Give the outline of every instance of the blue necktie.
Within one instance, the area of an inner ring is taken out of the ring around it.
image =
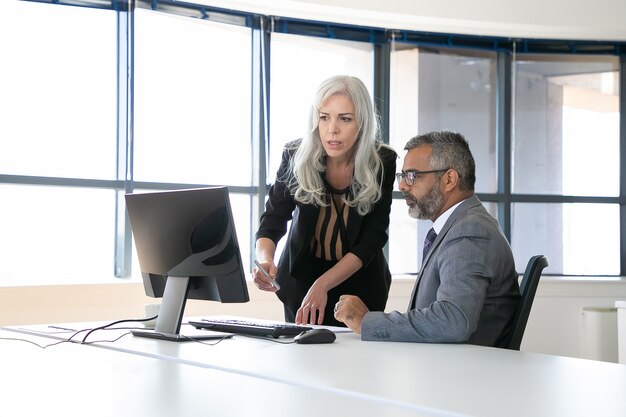
[[[422,265],[424,261],[428,252],[437,236],[437,235],[433,228],[431,228],[428,232],[424,242],[423,250]]]

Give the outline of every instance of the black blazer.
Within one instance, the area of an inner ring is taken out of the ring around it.
[[[290,280],[296,280],[306,283],[308,288],[318,278],[312,275],[310,245],[319,213],[319,207],[297,203],[294,199],[284,181],[288,176],[290,162],[300,140],[288,144],[285,148],[276,181],[270,188],[265,211],[261,217],[259,229],[256,235],[257,239],[263,237],[271,239],[276,244],[286,233],[288,220],[292,221],[287,241],[277,267],[277,280],[281,286],[278,296],[284,302],[294,301],[297,305],[302,299],[302,294],[292,294]],[[387,231],[388,227],[396,165],[397,154],[390,148],[381,145],[378,151],[382,161],[382,188],[382,197],[366,216],[359,215],[356,209],[351,207],[347,225],[348,251],[359,257],[364,266],[334,290],[359,296],[371,310],[383,311],[386,304],[391,278],[382,250],[388,239]],[[299,299],[292,300],[293,296]]]

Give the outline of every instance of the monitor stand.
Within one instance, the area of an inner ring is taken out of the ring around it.
[[[180,330],[188,292],[190,277],[184,277],[168,276],[165,287],[159,312],[154,330],[132,330],[131,333],[135,336],[153,338],[179,342],[184,341],[221,339],[232,336],[231,334],[207,331],[202,331],[202,334],[198,334],[196,330],[192,335],[180,334]]]

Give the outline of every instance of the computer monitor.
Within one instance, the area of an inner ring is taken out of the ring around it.
[[[249,297],[227,189],[226,186],[130,194],[125,195],[126,204],[134,239],[146,294],[153,297],[163,297],[154,330],[134,330],[133,335],[179,341],[216,337],[209,332],[204,336],[179,334],[187,298],[209,300],[225,303],[240,303],[249,301]]]

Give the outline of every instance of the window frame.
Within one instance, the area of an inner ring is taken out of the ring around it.
[[[134,6],[158,12],[245,26],[252,30],[252,106],[251,113],[252,125],[251,140],[253,164],[253,181],[250,187],[229,187],[231,193],[245,194],[251,198],[250,231],[256,230],[269,186],[267,182],[268,117],[269,109],[269,54],[273,32],[374,43],[374,99],[381,115],[383,140],[389,142],[389,88],[391,43],[401,42],[427,48],[442,49],[446,48],[495,51],[497,59],[496,128],[498,183],[496,193],[477,193],[478,197],[485,202],[497,204],[499,221],[506,237],[511,241],[511,210],[514,203],[585,203],[618,204],[620,208],[620,275],[626,275],[626,217],[626,146],[620,146],[620,187],[618,196],[579,196],[532,194],[514,194],[511,189],[511,159],[513,95],[512,86],[514,58],[529,54],[556,54],[610,55],[619,57],[619,77],[620,143],[626,143],[626,42],[525,39],[449,34],[440,34],[304,20],[282,16],[269,16],[190,3],[175,3],[158,0],[87,0],[78,2],[59,0],[20,0],[49,4],[64,7],[89,7],[116,11],[118,15],[117,44],[118,107],[117,112],[117,178],[112,180],[0,174],[0,183],[112,189],[116,191],[116,242],[114,276],[122,278],[130,277],[132,238],[123,202],[123,195],[137,188],[157,190],[206,186],[211,184],[191,184],[148,182],[135,182],[133,175],[133,104]],[[254,253],[253,231],[250,240],[250,254]],[[393,199],[402,199],[401,193],[395,190]]]

